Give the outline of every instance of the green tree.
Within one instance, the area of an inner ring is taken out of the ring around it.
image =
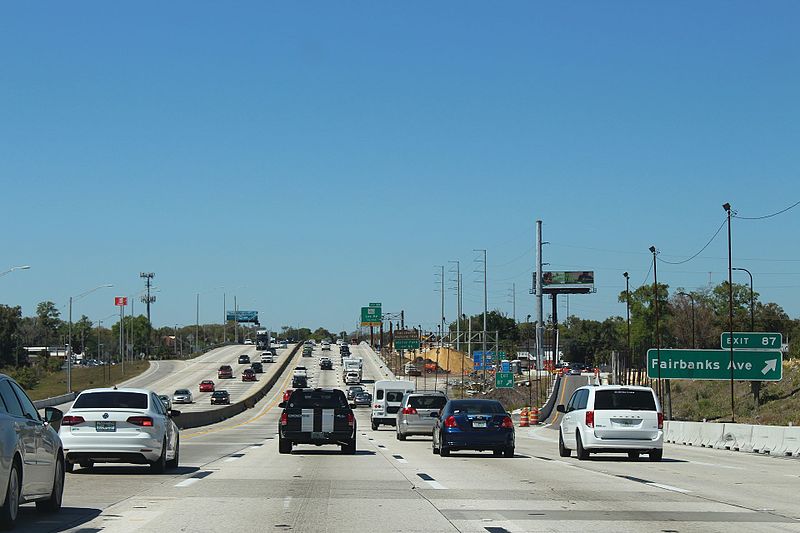
[[[21,308],[18,306],[12,307],[4,305],[0,305],[0,362],[3,365],[15,365],[19,354],[18,350],[19,340],[17,336],[17,330],[21,321]]]
[[[655,293],[653,285],[649,284],[639,287],[630,293],[631,325],[631,343],[635,350],[639,346],[639,355],[643,354],[646,349],[656,346],[655,339]],[[659,326],[661,346],[674,345],[672,334],[668,329],[671,313],[671,309],[668,303],[669,285],[659,283],[657,288],[659,316]],[[626,294],[623,290],[618,298],[621,303],[626,303]]]
[[[320,341],[324,339],[331,339],[335,336],[331,332],[326,329],[322,327],[318,327],[313,333],[312,336],[316,341]]]
[[[50,345],[59,344],[59,330],[63,327],[64,323],[60,318],[60,312],[52,301],[45,301],[39,303],[36,308],[36,317],[38,329],[38,336],[37,343],[44,345]]]

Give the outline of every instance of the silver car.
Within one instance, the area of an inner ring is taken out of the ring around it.
[[[178,389],[173,393],[172,400],[173,404],[183,403],[187,403],[189,404],[193,403],[193,396],[191,392],[187,389]]]
[[[408,435],[432,435],[437,416],[449,399],[444,393],[436,391],[418,391],[410,393],[406,393],[403,397],[401,405],[396,417],[396,439],[405,440]]]
[[[61,411],[52,407],[46,408],[43,420],[31,401],[18,384],[8,376],[0,374],[0,503],[0,526],[11,527],[16,520],[20,503],[35,502],[38,510],[46,512],[55,512],[61,509],[65,467],[62,443],[57,432],[63,416]]]

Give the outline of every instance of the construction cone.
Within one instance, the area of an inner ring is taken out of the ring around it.
[[[539,423],[539,410],[536,406],[531,409],[530,420],[530,424],[531,426],[540,424]]]
[[[520,420],[519,427],[529,427],[529,423],[528,408],[524,407],[521,412],[520,416]]]

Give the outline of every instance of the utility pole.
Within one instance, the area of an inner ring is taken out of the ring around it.
[[[196,317],[195,340],[195,348],[194,350],[196,354],[199,350],[198,348],[199,338],[199,298],[200,294],[197,292],[196,299]]]
[[[484,298],[483,328],[482,335],[482,348],[483,352],[482,356],[483,362],[483,381],[486,382],[486,369],[487,347],[487,319],[488,307],[487,268],[487,249],[474,249],[473,252],[482,252],[483,256],[482,262],[479,258],[477,262],[482,265],[482,269],[477,271],[479,274],[482,270],[483,276]]]
[[[238,344],[238,308],[237,299],[236,295],[234,295],[234,344]]]
[[[536,335],[537,369],[541,371],[544,356],[543,335],[544,328],[543,317],[542,269],[542,220],[536,220],[536,278],[535,282],[536,310]]]
[[[730,422],[735,423],[735,410],[734,387],[734,369],[733,318],[733,309],[732,268],[732,253],[731,230],[731,204],[725,203],[722,208],[726,211],[727,217],[728,249],[728,281],[729,303],[729,319],[730,347],[730,388],[731,410],[732,417]]]
[[[627,369],[632,360],[632,354],[630,336],[630,302],[629,279],[629,273],[624,271],[623,275],[626,283],[626,313],[627,335],[627,340],[626,344],[627,348],[627,358],[626,356],[627,363],[623,367],[623,375],[622,384],[627,384],[627,375],[628,377]]]
[[[455,263],[456,267],[456,283],[455,288],[457,313],[456,328],[457,330],[456,335],[456,351],[460,352],[460,333],[461,311],[461,285],[460,262],[461,261],[456,260],[448,262]]]

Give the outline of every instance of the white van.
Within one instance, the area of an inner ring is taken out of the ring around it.
[[[396,414],[400,409],[404,395],[415,391],[415,385],[413,381],[391,380],[380,380],[375,382],[373,394],[373,406],[371,414],[371,426],[373,430],[377,430],[380,424],[396,426]]]

